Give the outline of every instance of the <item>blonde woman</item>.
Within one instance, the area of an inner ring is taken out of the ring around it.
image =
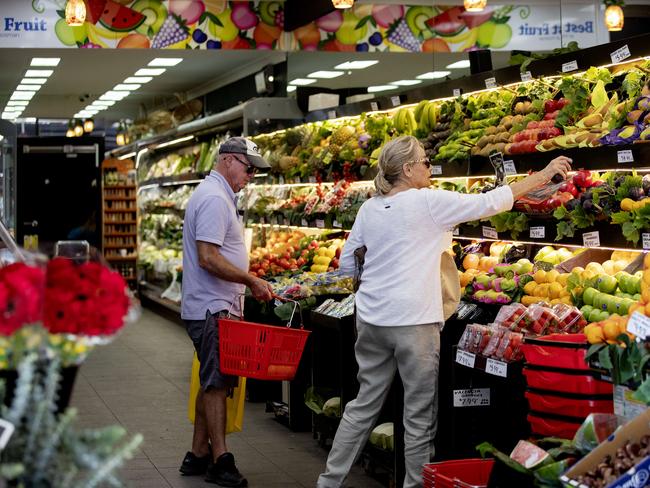
[[[341,256],[340,267],[343,273],[352,275],[355,267],[354,250],[363,246],[367,248],[360,287],[356,295],[358,337],[355,347],[360,388],[357,398],[347,404],[327,461],[326,471],[318,479],[317,488],[341,488],[351,467],[358,457],[376,421],[397,369],[404,385],[404,435],[406,470],[404,488],[422,486],[421,468],[432,456],[437,414],[436,396],[441,328],[443,321],[440,275],[440,255],[450,246],[454,227],[461,223],[491,216],[511,209],[515,199],[548,182],[557,174],[566,178],[572,160],[563,156],[554,159],[542,170],[518,182],[481,194],[468,194],[430,189],[430,164],[423,148],[415,137],[403,136],[388,142],[380,154],[375,182],[377,194],[361,207]]]

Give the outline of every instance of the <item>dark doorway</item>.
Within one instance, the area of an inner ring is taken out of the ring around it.
[[[16,223],[17,242],[22,246],[25,236],[38,235],[39,250],[47,254],[52,254],[54,244],[60,240],[87,240],[92,246],[99,247],[101,243],[101,196],[100,163],[103,158],[104,146],[104,138],[96,137],[68,138],[61,137],[42,138],[19,138],[17,146]]]

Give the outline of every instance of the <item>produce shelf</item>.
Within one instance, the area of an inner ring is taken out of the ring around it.
[[[154,302],[165,307],[170,310],[180,315],[181,310],[180,305],[167,299],[163,298],[160,296],[164,290],[164,289],[148,282],[144,281],[139,282],[140,293],[141,295]]]
[[[523,361],[509,362],[508,363],[480,355],[463,351],[454,346],[453,351],[455,362],[463,366],[479,370],[491,375],[506,379],[511,377],[515,374],[520,377],[523,366]]]
[[[142,190],[146,187],[184,185],[189,184],[197,184],[203,179],[210,173],[206,172],[201,172],[199,173],[187,173],[179,175],[166,176],[143,181],[138,184],[138,190]]]

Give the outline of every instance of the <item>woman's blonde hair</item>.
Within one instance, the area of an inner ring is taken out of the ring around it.
[[[403,165],[407,162],[415,160],[418,156],[417,151],[421,146],[418,140],[412,136],[401,136],[388,142],[383,148],[379,156],[378,163],[378,173],[374,180],[375,187],[378,194],[384,195],[390,192],[393,187],[398,181],[402,175],[403,171]]]

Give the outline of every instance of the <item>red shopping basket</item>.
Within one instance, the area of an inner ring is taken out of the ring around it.
[[[294,378],[310,331],[303,330],[301,313],[300,329],[291,329],[291,323],[299,302],[295,302],[293,312],[286,327],[268,325],[225,318],[219,319],[219,336],[220,370],[227,374],[263,380],[290,380]]]
[[[464,460],[454,460],[441,462],[437,463],[425,464],[423,470],[423,480],[424,488],[486,488],[494,463],[494,459],[466,459]]]

